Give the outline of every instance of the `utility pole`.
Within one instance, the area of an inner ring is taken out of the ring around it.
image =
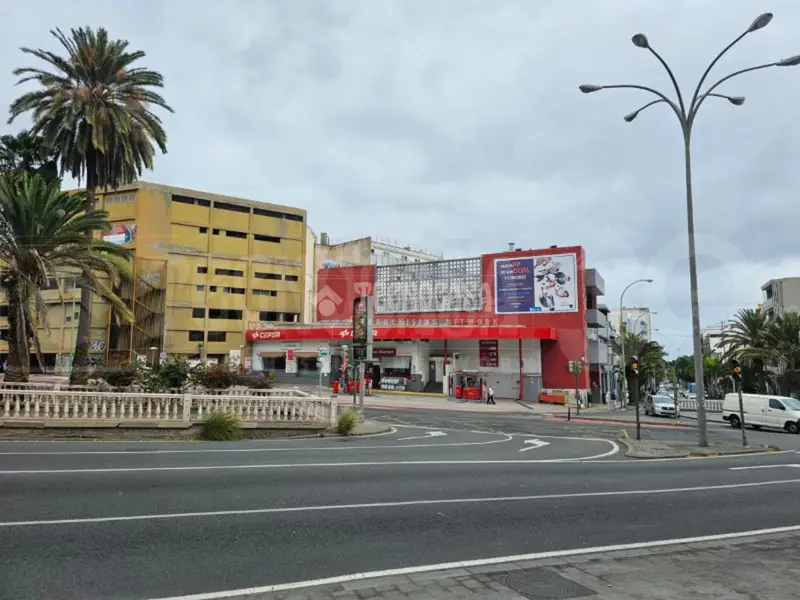
[[[746,435],[746,426],[744,414],[742,390],[741,387],[741,367],[738,360],[732,360],[732,375],[734,386],[738,395],[739,412],[742,441],[743,448],[748,446]]]
[[[637,357],[633,356],[627,368],[627,374],[630,379],[631,393],[632,399],[635,404],[636,432],[636,440],[641,442],[641,429],[638,375],[639,377],[639,366]]]

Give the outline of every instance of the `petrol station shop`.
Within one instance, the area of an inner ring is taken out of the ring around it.
[[[478,380],[494,387],[496,396],[500,398],[537,398],[542,389],[542,369],[541,346],[543,340],[554,340],[556,331],[548,328],[494,326],[489,327],[427,326],[379,327],[373,330],[373,359],[365,371],[371,380],[373,389],[451,394],[455,385],[467,379]],[[321,372],[324,382],[331,384],[334,379],[353,376],[352,365],[347,365],[347,350],[353,331],[347,326],[293,326],[248,330],[247,339],[251,346],[251,364],[254,371],[272,371],[280,381],[295,377],[317,381]]]

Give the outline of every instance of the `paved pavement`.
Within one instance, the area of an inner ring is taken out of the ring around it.
[[[582,425],[569,433],[564,424],[533,416],[493,415],[493,421],[480,423],[481,414],[436,412],[438,423],[417,424],[404,422],[421,412],[367,411],[395,424],[393,432],[373,437],[254,441],[225,444],[170,442],[0,442],[0,599],[137,600],[184,597],[196,600],[230,597],[226,591],[248,589],[251,596],[277,586],[341,576],[359,579],[366,573],[403,568],[419,571],[442,563],[509,562],[512,557],[796,525],[800,456],[794,452],[700,460],[635,461],[622,457],[617,444]],[[439,600],[449,597],[449,578],[438,577]],[[461,595],[480,579],[470,578],[458,583]],[[399,588],[385,591],[385,598],[404,598]],[[362,597],[340,589],[342,597]]]

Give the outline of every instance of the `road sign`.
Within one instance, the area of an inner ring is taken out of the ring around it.
[[[168,355],[167,354],[166,352],[161,352],[159,356],[160,360],[166,360]]]
[[[319,347],[318,350],[318,359],[328,358],[329,354],[329,350],[327,348],[323,347]]]

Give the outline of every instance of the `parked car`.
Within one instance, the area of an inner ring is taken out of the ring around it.
[[[646,415],[675,417],[679,415],[679,409],[676,405],[672,396],[654,394],[647,397],[644,404],[644,411]]]
[[[800,433],[800,400],[789,397],[753,394],[742,394],[744,421],[746,426],[751,426],[755,429],[765,428],[782,429],[793,434]],[[722,418],[735,428],[741,427],[741,420],[738,394],[730,393],[724,397]]]

